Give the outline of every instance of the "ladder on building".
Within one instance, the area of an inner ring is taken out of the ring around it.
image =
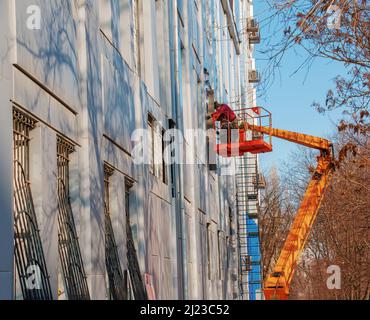
[[[261,298],[263,283],[261,268],[261,256],[260,245],[259,226],[258,221],[260,208],[259,199],[259,191],[261,186],[259,180],[258,155],[248,154],[247,159],[247,171],[246,175],[247,181],[247,195],[248,199],[247,216],[247,239],[248,253],[249,257],[247,263],[247,268],[249,272],[248,276],[249,296],[249,300],[255,300]]]
[[[245,174],[247,170],[247,157],[243,156],[236,158],[236,179],[237,201],[238,227],[238,241],[239,263],[239,285],[240,299],[245,301],[248,297],[248,271],[247,266],[248,254],[247,231],[247,189],[246,178]]]
[[[248,258],[247,235],[247,219],[246,190],[245,179],[244,175],[246,162],[246,157],[243,156],[236,158],[236,193],[238,216],[238,241],[239,263],[239,291],[241,300],[246,300],[248,293],[248,271],[246,268],[246,259]]]
[[[238,216],[238,229],[239,257],[239,279],[241,299],[257,299],[256,293],[262,291],[261,259],[258,226],[259,200],[258,165],[258,159],[256,155],[247,154],[242,157],[237,158],[237,169],[236,180],[237,194]]]
[[[248,218],[247,225],[247,229],[248,235],[247,239],[249,256],[248,264],[249,276],[248,274],[249,294],[249,300],[262,300],[262,290],[263,284],[261,264],[261,253],[260,246],[259,227],[257,219]]]

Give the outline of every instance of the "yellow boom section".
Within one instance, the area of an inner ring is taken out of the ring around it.
[[[318,212],[325,190],[334,168],[331,149],[332,145],[328,140],[312,136],[289,131],[271,128],[252,125],[245,123],[246,129],[280,138],[286,140],[302,145],[320,150],[317,167],[308,186],[288,235],[273,272],[265,279],[264,290],[266,300],[275,299],[283,300],[288,298],[289,293],[289,289],[296,266],[303,250],[309,234]]]
[[[324,151],[329,150],[330,152],[331,146],[331,142],[325,139],[305,134],[284,130],[269,127],[252,125],[245,122],[246,130],[250,130],[272,136],[302,145],[308,147]]]

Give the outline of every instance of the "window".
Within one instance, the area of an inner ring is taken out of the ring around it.
[[[166,161],[167,157],[166,150],[167,144],[165,140],[164,139],[166,131],[163,128],[162,130],[162,134],[161,138],[162,146],[162,171],[161,169],[162,174],[161,178],[163,183],[168,184],[167,167]]]
[[[131,227],[131,222],[132,224],[130,217],[130,196],[131,190],[133,186],[133,182],[131,180],[127,179],[125,181],[125,204],[126,220],[128,224],[128,227],[132,228]]]
[[[105,227],[105,256],[106,266],[108,281],[108,285],[109,299],[114,300],[127,300],[127,282],[123,275],[122,271],[113,229],[110,212],[110,178],[114,173],[114,169],[107,165],[104,165],[104,205]]]
[[[206,226],[207,232],[207,259],[208,279],[211,280],[212,280],[211,259],[211,240],[212,242],[211,236],[211,232],[210,228],[211,224],[209,223],[207,223],[207,228]]]
[[[13,111],[13,154],[14,164],[13,168],[14,198],[14,247],[15,261],[18,277],[14,280],[18,288],[18,280],[24,300],[52,300],[52,295],[42,245],[40,234],[38,228],[37,219],[32,196],[30,180],[30,131],[35,128],[36,122],[27,115],[15,109]],[[33,272],[39,271],[41,288],[37,289],[30,289],[27,284],[27,280],[29,273],[29,268],[39,268]]]
[[[167,143],[164,141],[165,131],[155,120],[151,115],[148,115],[148,148],[149,172],[156,177],[160,179],[163,183],[168,184],[168,179],[166,159],[167,155],[165,153]]]
[[[135,243],[132,230],[132,223],[130,215],[130,196],[131,190],[133,186],[133,181],[126,179],[125,196],[126,225],[127,241],[127,246],[128,274],[128,300],[148,300],[147,294],[145,289],[145,285],[141,274],[138,258],[137,252],[135,247]]]
[[[131,181],[127,180],[125,182],[125,205],[126,225],[127,247],[127,259],[129,260],[131,255],[130,251],[129,253],[130,248],[133,244],[133,239],[131,239],[132,235],[131,223],[130,214],[130,189],[132,188],[132,184]],[[130,275],[130,261],[128,261],[128,270],[125,270],[125,275],[127,291],[127,300],[134,300],[133,284]]]
[[[155,125],[154,118],[150,115],[148,115],[148,142],[149,168],[149,172],[153,175],[155,175],[155,160],[154,162],[155,156],[155,150],[154,146],[155,142]]]
[[[13,115],[13,158],[15,163],[22,167],[23,173],[27,181],[29,181],[30,175],[29,161],[30,153],[30,132],[36,127],[36,122],[27,115],[21,112],[14,108]]]
[[[225,274],[226,272],[226,270],[227,272],[230,264],[230,256],[229,245],[230,241],[229,236],[226,236],[225,241],[225,245],[226,261],[226,269]]]
[[[58,191],[58,248],[64,281],[64,288],[69,300],[86,300],[90,299],[87,282],[80,249],[70,201],[69,184],[69,173],[70,155],[75,151],[75,147],[63,138],[59,136],[57,138],[57,157],[58,179],[57,183]]]
[[[224,248],[223,233],[220,229],[218,232],[218,276],[219,280],[223,280],[224,278]]]
[[[233,236],[233,218],[232,209],[233,208],[229,207],[229,236],[231,240]]]
[[[176,196],[176,180],[175,182],[176,170],[175,165],[172,160],[170,167],[171,188],[172,192],[172,198],[175,198]],[[169,122],[169,129],[171,130],[176,128],[176,126],[173,120],[170,119]],[[170,154],[166,155],[172,159],[176,156],[175,151],[173,148],[170,153]],[[174,143],[175,139],[174,135],[172,134],[171,133],[171,138],[169,143],[172,145]]]

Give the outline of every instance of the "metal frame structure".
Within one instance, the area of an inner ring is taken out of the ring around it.
[[[265,280],[264,285],[264,294],[266,299],[287,299],[289,295],[289,288],[299,259],[303,251],[314,222],[318,213],[327,186],[330,180],[335,167],[334,162],[334,152],[332,143],[326,139],[296,132],[274,128],[272,127],[271,114],[267,111],[268,116],[270,120],[268,125],[263,125],[260,121],[256,121],[256,117],[250,116],[247,108],[240,111],[233,111],[227,106],[223,104],[212,116],[214,123],[223,116],[227,123],[227,127],[230,128],[230,124],[237,122],[238,128],[242,127],[251,134],[251,140],[255,135],[266,136],[275,137],[311,148],[319,150],[320,154],[317,159],[317,166],[312,176],[305,193],[278,259],[273,271]],[[249,109],[261,116],[261,110],[266,110],[260,107]],[[258,182],[258,171],[256,171],[255,181]],[[228,148],[232,145],[232,141],[228,141]],[[242,191],[246,188],[242,186]],[[245,178],[243,175],[243,182]]]
[[[125,185],[125,201],[126,221],[127,243],[127,249],[128,271],[128,276],[132,298],[136,300],[147,300],[148,297],[145,285],[141,274],[140,269],[137,253],[135,247],[131,225],[130,218],[130,201],[129,203],[130,195],[130,191],[133,186],[133,182],[126,178]]]
[[[260,246],[259,225],[258,221],[260,212],[260,206],[258,170],[258,155],[249,154],[247,157],[246,184],[247,210],[247,224],[246,228],[247,232],[247,245],[248,259],[247,263],[248,275],[248,291],[250,300],[256,300],[258,293],[262,294],[263,283],[261,269],[261,257]]]
[[[73,300],[89,300],[90,298],[87,282],[87,278],[85,272],[78,240],[78,238],[69,196],[69,172],[70,154],[75,151],[75,147],[58,135],[57,142],[58,189],[58,248],[63,275],[65,288],[68,299]]]
[[[263,126],[272,129],[272,116],[270,112],[262,107],[250,108],[245,108],[237,110],[233,110],[228,106],[223,104],[211,115],[212,119],[215,136],[215,146],[214,150],[222,157],[235,157],[242,156],[246,153],[258,154],[272,151],[272,135],[268,133],[258,133],[248,130],[247,124],[253,124],[257,126]]]
[[[262,294],[262,290],[261,257],[259,239],[258,221],[259,207],[259,185],[258,162],[257,153],[268,152],[272,151],[272,136],[268,134],[256,134],[247,129],[246,123],[272,128],[272,122],[271,113],[265,109],[260,107],[250,108],[244,108],[237,110],[233,110],[226,105],[221,105],[212,116],[213,123],[216,134],[216,144],[215,149],[221,156],[230,157],[237,156],[236,161],[237,170],[236,175],[238,221],[239,276],[239,284],[240,298],[254,300],[258,298],[257,293]]]
[[[114,300],[127,300],[128,296],[127,289],[127,277],[124,276],[121,266],[116,243],[110,214],[110,178],[114,173],[114,169],[105,164],[104,169],[104,196],[105,230],[105,248],[106,266],[108,278],[108,283],[109,299]]]
[[[35,128],[36,122],[25,114],[14,108],[13,113],[13,144],[14,174],[13,178],[14,186],[14,235],[15,261],[22,293],[25,300],[52,300],[52,296],[49,278],[36,216],[31,189],[30,178],[30,131]]]
[[[259,196],[258,173],[258,162],[257,155],[249,154],[237,159],[237,173],[236,177],[237,191],[238,219],[238,233],[239,255],[239,283],[241,299],[257,300],[257,292],[262,292],[261,255],[260,251],[259,238],[258,218],[259,214]]]

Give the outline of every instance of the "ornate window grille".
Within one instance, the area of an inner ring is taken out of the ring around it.
[[[14,174],[13,178],[14,188],[14,229],[15,261],[22,293],[24,300],[51,300],[52,296],[50,284],[37,221],[33,201],[29,179],[30,173],[29,167],[30,161],[30,138],[29,133],[35,126],[36,122],[25,114],[15,109],[13,111],[13,144]]]
[[[123,276],[118,253],[110,215],[110,195],[109,191],[110,185],[110,177],[113,175],[114,171],[113,169],[106,165],[105,164],[104,171],[104,198],[105,220],[105,244],[106,266],[108,278],[109,288],[109,298],[113,300],[127,300],[127,278]]]
[[[80,249],[72,210],[70,202],[69,191],[69,172],[70,154],[75,151],[74,146],[59,136],[57,139],[57,155],[58,177],[58,248],[61,264],[65,288],[68,299],[73,300],[90,300],[87,282]]]
[[[125,201],[126,220],[127,242],[127,248],[128,268],[130,288],[132,293],[132,299],[141,300],[148,300],[146,289],[141,275],[139,263],[135,247],[131,225],[130,218],[130,201],[129,203],[130,195],[130,190],[133,186],[132,181],[126,180]]]

